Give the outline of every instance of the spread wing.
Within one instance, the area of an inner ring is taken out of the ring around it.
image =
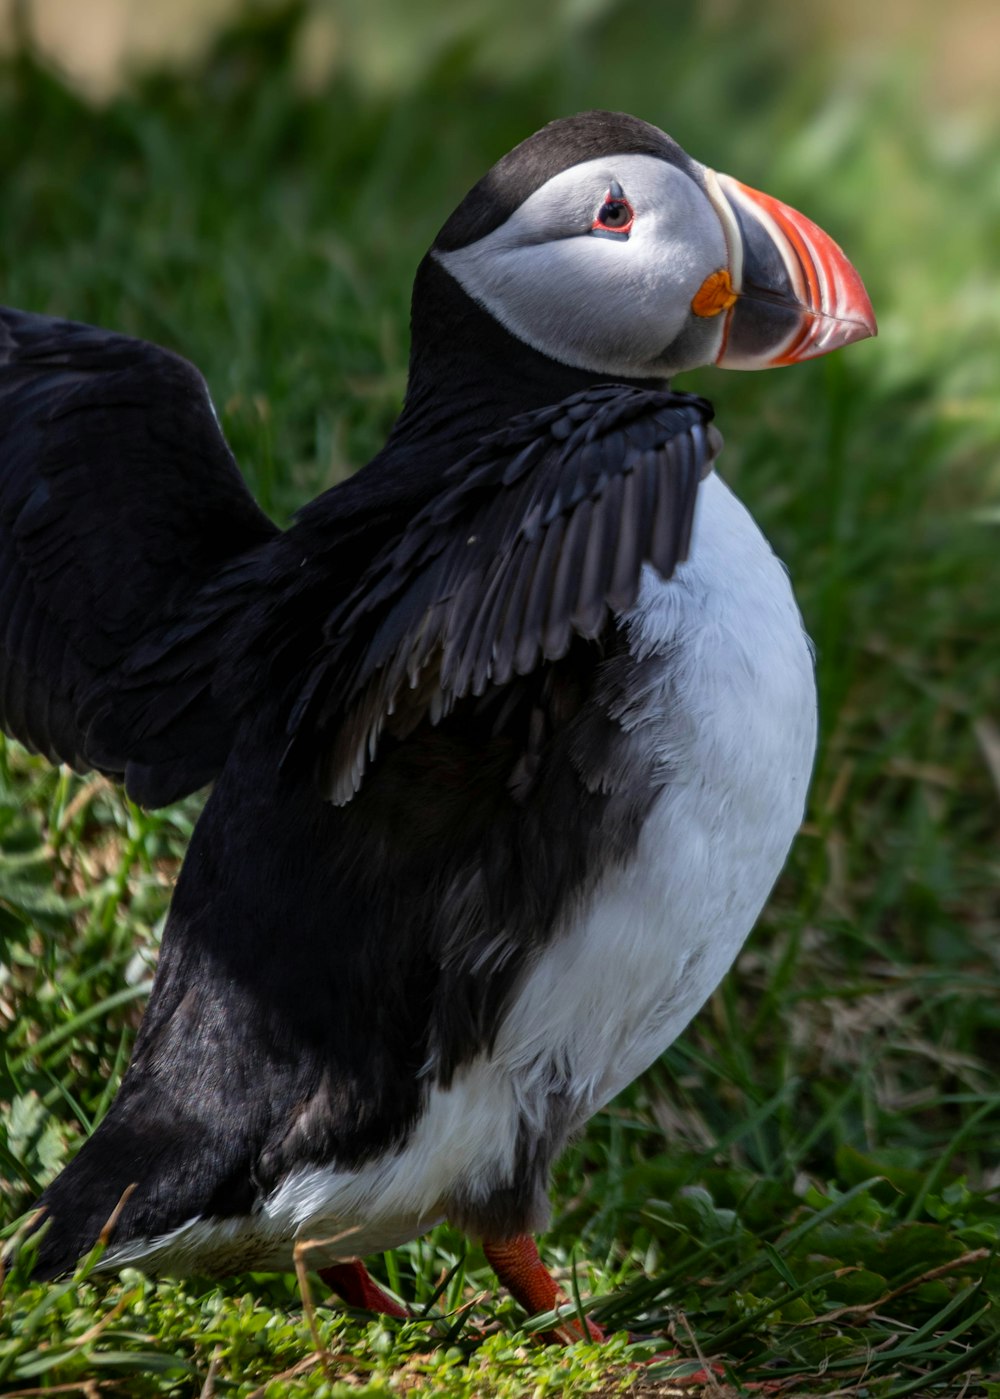
[[[48,758],[126,778],[132,795],[153,805],[193,789],[213,775],[220,738],[203,706],[213,657],[202,637],[213,610],[198,594],[234,558],[278,532],[253,501],[222,435],[203,379],[193,366],[165,349],[88,326],[0,308],[0,722],[7,731]],[[142,652],[146,657],[146,691],[127,693],[122,671]]]
[[[448,472],[434,501],[416,515],[400,539],[376,559],[346,602],[329,617],[325,647],[291,718],[293,736],[308,728],[323,745],[322,790],[339,804],[356,792],[384,727],[405,735],[428,714],[435,723],[465,696],[475,696],[565,655],[574,637],[594,638],[602,632],[610,614],[626,611],[636,600],[644,563],[668,578],[688,550],[699,482],[709,469],[722,441],[709,424],[713,409],[701,398],[661,391],[608,387],[589,390],[550,408],[521,416]]]

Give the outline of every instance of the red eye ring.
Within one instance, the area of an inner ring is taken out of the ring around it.
[[[591,225],[591,231],[606,236],[627,237],[632,228],[634,220],[634,211],[630,202],[621,194],[609,190]]]

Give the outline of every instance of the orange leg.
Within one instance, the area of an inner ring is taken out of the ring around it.
[[[500,1281],[529,1315],[550,1311],[568,1301],[540,1259],[535,1242],[530,1236],[517,1236],[511,1239],[483,1243],[485,1255]],[[594,1323],[588,1320],[586,1336],[578,1320],[565,1318],[555,1330],[544,1333],[546,1340],[558,1343],[570,1343],[584,1339],[603,1341],[606,1334]]]
[[[411,1314],[373,1280],[360,1260],[353,1260],[318,1270],[318,1277],[352,1308],[369,1311],[401,1319],[407,1319]]]

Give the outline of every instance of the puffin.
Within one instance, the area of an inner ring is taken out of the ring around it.
[[[406,401],[384,447],[356,474],[317,497],[280,531],[248,493],[200,372],[169,349],[79,323],[11,309],[0,310],[0,721],[7,732],[50,761],[108,775],[148,809],[210,787],[174,890],[151,994],[122,1084],[97,1129],[41,1196],[35,1273],[57,1277],[102,1240],[101,1268],[213,1277],[306,1264],[348,1305],[404,1316],[407,1309],[369,1276],[363,1261],[448,1219],[480,1243],[499,1280],[531,1315],[564,1301],[534,1242],[547,1223],[549,1170],[568,1140],[681,1033],[732,964],[774,885],[802,818],[817,737],[813,653],[784,566],[714,467],[722,442],[706,399],[671,388],[673,376],[700,366],[754,369],[802,362],[877,333],[863,281],[831,238],[793,208],[699,163],[658,128],[630,115],[594,110],[552,122],[500,158],[447,219],[415,274]]]

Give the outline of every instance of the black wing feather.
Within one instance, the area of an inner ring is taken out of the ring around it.
[[[0,722],[11,734],[51,759],[125,778],[131,794],[153,806],[191,789],[210,775],[226,739],[220,725],[198,710],[197,699],[208,694],[216,652],[210,625],[228,605],[223,594],[209,607],[197,605],[199,594],[229,561],[276,536],[277,530],[253,502],[221,433],[203,379],[194,367],[165,349],[81,324],[0,308]]]
[[[592,508],[590,500],[582,500],[573,512],[568,522],[550,599],[544,642],[546,654],[562,655],[569,646],[573,633],[573,614],[577,587],[589,536]]]
[[[648,555],[648,534],[646,518],[638,508],[644,493],[637,488],[638,468],[621,477],[621,496],[619,526],[607,595],[608,603],[613,611],[623,611],[631,605],[635,598],[635,580],[639,573],[643,559]]]
[[[611,613],[625,611],[636,602],[643,564],[651,561],[665,579],[686,556],[699,482],[718,452],[718,434],[707,432],[711,406],[693,395],[610,386],[585,391],[559,405],[519,417],[447,472],[435,500],[415,516],[402,536],[374,560],[352,593],[327,619],[324,647],[305,683],[290,724],[292,747],[318,743],[324,752],[320,778],[326,795],[338,802],[350,800],[390,718],[395,732],[408,733],[424,715],[448,713],[455,703],[564,656],[575,634],[588,639],[600,635]]]

